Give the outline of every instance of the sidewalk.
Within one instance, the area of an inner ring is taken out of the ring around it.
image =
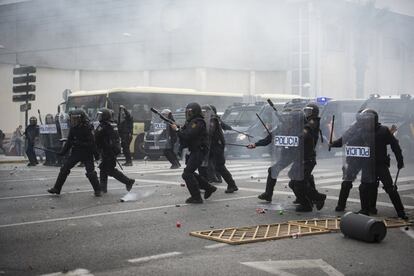
[[[28,162],[28,159],[24,159],[26,158],[23,156],[7,156],[3,154],[0,154],[0,164],[17,163],[24,163]]]

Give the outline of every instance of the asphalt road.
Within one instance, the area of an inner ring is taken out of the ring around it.
[[[227,161],[229,170],[233,173],[240,190],[233,194],[224,194],[225,184],[218,184],[219,190],[201,205],[188,205],[183,203],[189,195],[187,189],[181,185],[181,169],[171,171],[166,161],[135,162],[134,166],[125,168],[126,174],[138,180],[132,191],[137,195],[137,200],[121,203],[120,198],[126,194],[125,187],[114,179],[109,179],[109,193],[100,198],[95,198],[83,168],[74,168],[66,183],[60,196],[51,196],[45,191],[53,185],[59,168],[40,166],[28,168],[24,165],[4,164],[0,165],[0,275],[244,275],[414,275],[414,230],[401,228],[389,229],[384,240],[376,245],[346,238],[340,233],[334,233],[238,245],[229,245],[190,236],[191,231],[283,222],[294,219],[335,217],[343,214],[334,211],[341,181],[341,158],[319,160],[314,173],[318,190],[329,194],[323,210],[309,213],[295,213],[292,201],[294,197],[287,185],[288,180],[285,174],[281,174],[273,201],[266,213],[258,214],[255,209],[263,205],[256,196],[264,190],[268,161],[243,159]],[[412,218],[414,206],[414,164],[407,164],[400,174],[399,183],[400,194],[408,212]],[[378,200],[379,216],[394,217],[395,212],[387,196],[381,189]],[[358,189],[354,188],[351,193],[347,210],[359,211]],[[284,209],[283,216],[277,209]]]

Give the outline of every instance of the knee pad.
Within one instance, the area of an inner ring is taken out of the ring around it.
[[[344,189],[351,190],[353,186],[352,182],[350,181],[343,181],[341,185],[341,188]]]
[[[191,177],[192,174],[185,171],[182,173],[182,179],[186,181],[187,180]]]

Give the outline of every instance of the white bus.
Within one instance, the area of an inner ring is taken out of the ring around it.
[[[93,122],[96,120],[97,111],[104,107],[114,110],[115,115],[114,120],[118,117],[119,106],[124,105],[131,113],[134,119],[133,139],[130,146],[131,152],[136,159],[142,159],[146,154],[143,147],[144,139],[144,132],[148,130],[152,115],[150,108],[153,107],[157,109],[166,108],[173,110],[184,108],[189,102],[197,102],[201,105],[208,104],[216,105],[217,110],[224,111],[226,107],[234,103],[243,101],[243,95],[237,93],[215,92],[205,92],[192,89],[169,88],[149,87],[131,87],[129,88],[117,88],[105,90],[77,91],[69,95],[66,104],[66,112],[79,108],[83,108]]]

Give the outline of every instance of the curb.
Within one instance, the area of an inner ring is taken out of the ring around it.
[[[6,164],[21,163],[25,163],[29,161],[27,160],[0,160],[0,164]]]

